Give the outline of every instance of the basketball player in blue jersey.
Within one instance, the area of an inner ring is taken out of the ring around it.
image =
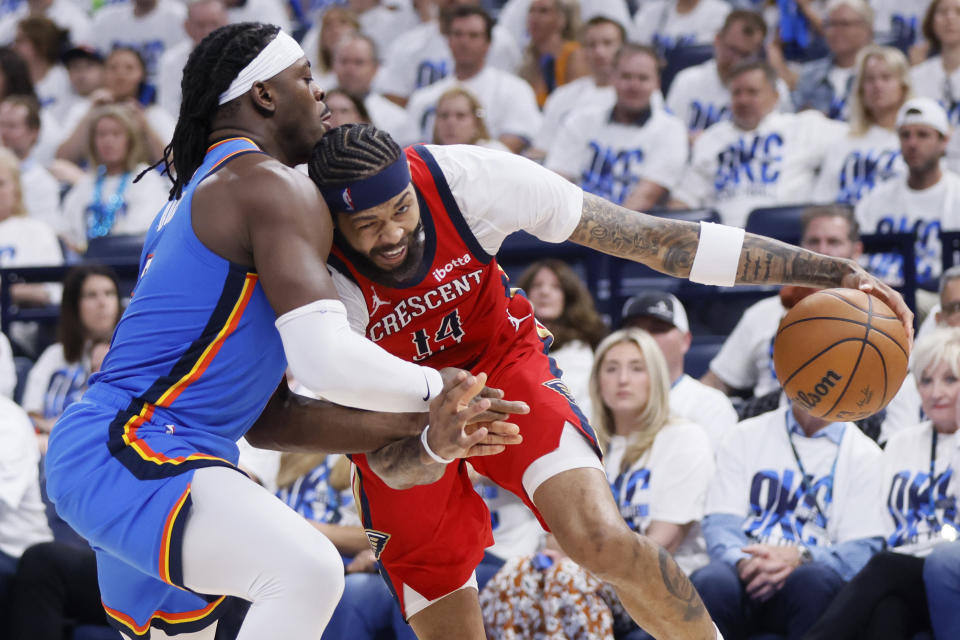
[[[520,440],[515,426],[495,420],[468,433],[467,420],[480,419],[492,400],[471,401],[483,385],[484,376],[411,365],[352,333],[325,265],[332,233],[329,216],[316,214],[324,205],[311,181],[290,167],[303,162],[327,128],[328,113],[300,46],[275,26],[243,22],[218,29],[201,42],[185,64],[181,115],[163,162],[175,175],[171,198],[157,216],[147,236],[133,300],[116,329],[109,353],[85,396],[56,425],[47,456],[48,491],[59,512],[95,549],[103,603],[111,623],[128,638],[213,637],[214,622],[230,610],[231,596],[252,602],[237,638],[318,639],[342,591],[343,567],[334,546],[290,509],[238,471],[236,443],[260,415],[288,367],[303,385],[341,405],[392,412],[430,413],[431,444],[451,457],[493,454]],[[368,439],[385,420],[334,411],[325,429],[357,430]],[[271,403],[263,420],[281,421],[285,412],[283,403]],[[390,436],[410,434],[409,416],[398,416]],[[303,427],[303,412],[288,411],[294,424]]]
[[[547,241],[569,240],[612,255],[638,261],[665,273],[713,285],[781,283],[821,287],[843,286],[872,292],[888,302],[912,334],[912,314],[896,292],[874,279],[853,261],[824,256],[722,225],[685,223],[632,212],[587,193],[523,157],[472,146],[416,146],[401,150],[386,133],[362,124],[337,128],[323,137],[311,157],[310,172],[334,216],[337,232],[329,262],[353,327],[401,358],[437,366],[461,366],[489,372],[491,381],[532,406],[530,416],[516,416],[524,441],[496,456],[476,459],[476,470],[519,496],[553,533],[566,554],[613,586],[631,616],[658,639],[715,640],[719,635],[692,586],[666,551],[630,530],[619,513],[598,458],[591,429],[546,358],[550,339],[535,321],[529,301],[511,291],[494,258],[505,236],[521,228]],[[481,640],[485,637],[472,572],[491,539],[487,511],[469,488],[464,465],[426,450],[433,462],[425,465],[398,443],[354,459],[361,516],[388,585],[420,640]],[[281,443],[288,447],[309,446],[308,435]]]

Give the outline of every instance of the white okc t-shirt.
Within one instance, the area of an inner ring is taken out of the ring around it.
[[[632,530],[643,534],[654,520],[680,525],[695,523],[672,556],[687,575],[708,563],[709,559],[699,523],[703,519],[706,496],[714,474],[714,455],[707,433],[699,425],[675,418],[658,432],[651,447],[625,471],[621,473],[621,462],[628,444],[628,437],[614,436],[610,441],[604,463],[605,469],[621,514]]]
[[[612,121],[610,108],[589,108],[572,112],[560,127],[545,159],[544,166],[574,180],[585,190],[620,205],[639,180],[650,180],[669,190],[675,188],[687,161],[687,134],[682,122],[662,109],[651,109],[649,118],[642,124],[624,124]]]
[[[668,110],[682,120],[691,132],[704,130],[716,123],[729,120],[731,116],[730,107],[730,93],[719,76],[715,60],[711,59],[701,64],[685,69],[678,73],[670,87],[665,103]],[[780,99],[778,110],[790,110],[792,106],[789,89],[783,80],[779,80],[777,86]]]
[[[730,3],[723,0],[700,0],[691,12],[681,14],[676,11],[676,2],[669,0],[647,0],[634,17],[635,41],[656,48],[661,55],[679,47],[707,44],[712,43],[716,34],[720,31],[728,14],[732,9]]]
[[[670,388],[669,399],[671,412],[702,427],[709,437],[711,446],[714,450],[718,447],[723,436],[739,419],[730,399],[722,392],[699,381],[685,374]]]
[[[798,433],[792,434],[792,441],[804,469],[813,479],[808,483],[809,495],[805,500],[801,482],[802,474],[790,446],[786,425],[786,406],[739,423],[727,433],[716,456],[717,470],[707,498],[706,514],[730,514],[744,518],[743,533],[750,539],[767,544],[819,546],[882,535],[883,527],[874,504],[867,497],[875,494],[880,478],[880,448],[852,423],[846,423],[839,446],[823,435],[810,438]],[[814,505],[814,495],[820,511]]]
[[[815,174],[830,147],[837,139],[837,129],[842,124],[829,120],[819,112],[810,110],[795,114],[772,113],[762,120],[754,131],[742,131],[731,121],[721,122],[706,130],[695,142],[691,162],[679,187],[677,197],[692,207],[707,206],[716,208],[725,224],[743,227],[750,212],[756,208],[809,202]]]
[[[879,186],[858,204],[855,214],[864,233],[888,233],[907,232],[916,234],[917,274],[919,284],[934,287],[942,271],[940,229],[960,229],[960,175],[945,170],[938,184],[922,190],[911,189],[904,178],[892,180]],[[887,282],[898,284],[903,280],[902,257],[896,254],[875,254],[870,257],[867,264],[870,271]]]
[[[827,203],[839,202],[854,205],[884,181],[899,179],[906,175],[907,169],[902,159],[898,136],[896,131],[872,125],[863,136],[850,135],[848,124],[842,125],[846,130],[845,136],[830,146],[830,152],[826,155],[814,188],[813,201]]]
[[[960,435],[937,433],[934,459],[933,480],[930,476],[933,425],[928,421],[900,432],[891,438],[884,451],[882,461],[883,476],[876,498],[885,528],[884,532],[888,546],[898,552],[919,556],[926,556],[934,545],[945,542],[941,534],[943,525],[947,524],[955,529],[960,529],[955,477],[960,471]]]
[[[455,87],[463,87],[475,95],[483,106],[484,118],[491,136],[496,139],[505,134],[515,135],[529,139],[540,129],[541,117],[533,90],[529,84],[515,75],[487,66],[478,74],[461,82],[453,76],[449,76],[413,93],[407,106],[408,119],[419,135],[420,140],[431,140],[434,126],[436,104],[443,92]]]
[[[545,151],[549,149],[561,126],[568,116],[576,110],[595,108],[612,108],[616,101],[616,93],[612,86],[599,87],[592,76],[587,75],[558,87],[549,95],[543,109],[542,125],[532,141],[532,147]]]
[[[386,94],[408,97],[416,90],[429,85],[449,75],[455,67],[446,37],[441,34],[437,20],[415,26],[396,38],[392,45],[380,53],[383,62],[373,82],[375,91]],[[513,73],[519,65],[522,58],[522,51],[508,32],[496,25],[493,30],[491,44],[485,61],[489,66]]]
[[[186,15],[185,6],[178,2],[159,2],[154,9],[144,16],[138,17],[133,14],[133,4],[115,4],[101,8],[93,18],[93,36],[95,45],[101,52],[108,52],[119,46],[130,47],[139,51],[143,57],[147,68],[148,79],[152,84],[158,80],[159,60],[163,53],[188,37],[183,26]]]

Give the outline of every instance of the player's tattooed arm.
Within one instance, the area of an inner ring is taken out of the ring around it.
[[[373,471],[391,488],[400,490],[437,481],[446,471],[448,466],[428,454],[426,446],[438,457],[446,460],[498,454],[507,446],[522,442],[518,426],[500,419],[481,422],[474,421],[489,415],[489,408],[496,400],[481,396],[485,388],[486,374],[470,375],[467,371],[444,369],[446,383],[443,393],[430,403],[430,425],[421,437],[409,438],[388,445],[368,455],[367,461]],[[530,409],[522,402],[510,403],[516,413],[527,413]]]
[[[328,402],[299,395],[292,392],[284,379],[245,438],[255,447],[286,452],[323,453],[362,453],[376,450],[390,443],[409,436],[418,436],[428,419],[427,413],[381,413],[345,407]]]
[[[630,211],[592,194],[585,193],[581,220],[569,240],[611,255],[643,263],[656,270],[678,277],[689,277],[699,241],[699,224],[651,216]],[[845,277],[863,271],[856,263],[850,260],[825,256],[771,239],[753,234],[746,234],[736,280],[736,284],[788,284],[816,287],[840,287]]]
[[[435,462],[428,456],[422,446],[419,435],[389,444],[367,455],[367,461],[372,471],[391,488],[401,490],[420,485],[430,484],[440,479],[447,469],[447,465]]]

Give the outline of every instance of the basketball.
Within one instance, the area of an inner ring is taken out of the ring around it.
[[[860,290],[838,288],[819,291],[806,297],[794,306],[781,321],[774,340],[773,361],[777,376],[788,397],[816,417],[832,421],[846,421],[863,419],[884,408],[898,391],[907,373],[908,359],[908,339],[901,321],[883,301]]]

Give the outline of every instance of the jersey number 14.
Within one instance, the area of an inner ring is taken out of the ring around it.
[[[439,327],[434,333],[431,340],[426,329],[420,328],[412,334],[412,340],[416,348],[417,353],[414,357],[414,361],[421,361],[449,347],[449,340],[459,343],[465,334],[463,330],[458,308],[455,309],[442,318]]]

